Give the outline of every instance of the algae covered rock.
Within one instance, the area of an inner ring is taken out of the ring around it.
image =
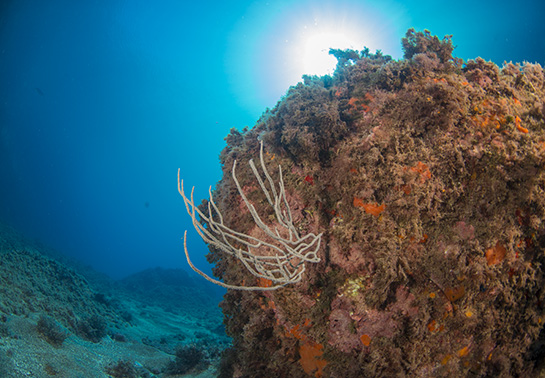
[[[501,68],[479,58],[465,62],[452,56],[451,36],[439,39],[428,32],[409,30],[402,42],[406,58],[398,61],[377,53],[332,50],[339,62],[334,76],[310,77],[290,89],[274,109],[266,112],[252,129],[232,132],[221,156],[224,174],[213,196],[228,228],[249,234],[254,226],[231,177],[232,162],[237,159],[237,176],[244,192],[262,218],[273,222],[266,199],[246,162],[259,156],[260,139],[265,143],[265,162],[276,181],[277,166],[281,164],[287,199],[295,225],[302,233],[323,233],[319,263],[308,264],[301,282],[273,291],[244,292],[229,290],[222,303],[227,331],[234,339],[234,346],[224,359],[224,376],[339,377],[412,376],[424,377],[535,376],[542,370],[545,353],[544,315],[545,207],[545,74],[540,64],[506,64]],[[268,286],[249,273],[237,259],[212,248],[208,260],[216,264],[214,274],[231,285]]]

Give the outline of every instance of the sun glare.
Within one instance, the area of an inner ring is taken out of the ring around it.
[[[329,53],[330,48],[361,50],[368,47],[372,53],[378,49],[389,55],[400,55],[399,38],[405,30],[399,31],[399,25],[406,25],[400,15],[402,8],[393,0],[374,1],[370,0],[303,0],[295,2],[291,0],[255,2],[241,20],[229,37],[230,43],[226,53],[226,63],[234,93],[241,102],[252,106],[252,111],[258,113],[265,106],[272,107],[291,85],[295,85],[302,80],[302,75],[316,75],[321,76],[333,73],[337,62]]]
[[[325,32],[321,32],[307,38],[304,44],[302,58],[302,73],[309,75],[322,75],[331,74],[334,70],[337,62],[336,58],[329,54],[329,48],[344,49],[361,49],[354,40],[343,33]]]
[[[376,33],[373,23],[369,21],[370,13],[365,17],[356,17],[346,10],[331,8],[329,9],[316,9],[308,13],[303,13],[291,20],[291,26],[286,29],[287,48],[284,54],[292,68],[293,72],[300,79],[302,75],[324,75],[333,73],[337,62],[336,58],[329,54],[329,49],[346,49],[361,50],[365,47],[372,49],[377,45],[380,38]]]

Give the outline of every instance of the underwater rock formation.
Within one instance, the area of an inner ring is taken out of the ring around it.
[[[256,227],[230,175],[234,160],[238,160],[237,177],[246,196],[263,219],[275,222],[268,203],[246,162],[259,156],[260,140],[264,141],[266,163],[275,181],[281,164],[286,194],[296,228],[303,234],[323,234],[318,263],[308,265],[300,282],[272,291],[228,291],[222,304],[227,332],[234,340],[232,349],[225,355],[223,376],[334,377],[416,376],[421,377],[535,376],[542,370],[545,353],[544,313],[545,211],[545,74],[540,64],[506,64],[501,68],[480,58],[465,62],[452,56],[451,36],[439,39],[428,32],[409,31],[402,41],[405,57],[398,61],[378,53],[332,50],[339,63],[333,76],[309,77],[290,89],[274,109],[267,111],[252,129],[232,130],[221,158],[224,174],[213,195],[226,226],[248,235]],[[215,264],[214,274],[228,284],[266,287],[269,283],[250,275],[236,258],[211,248],[208,260]]]
[[[192,377],[215,377],[221,351],[230,343],[218,323],[222,318],[215,299],[220,297],[182,270],[155,268],[136,273],[120,281],[115,281],[85,265],[43,245],[38,241],[28,239],[11,227],[0,222],[0,378],[43,377],[173,377],[183,373]]]

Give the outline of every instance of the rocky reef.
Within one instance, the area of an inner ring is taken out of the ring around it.
[[[237,159],[237,177],[244,193],[262,217],[275,227],[266,199],[247,162],[259,156],[260,140],[265,144],[265,162],[275,181],[278,177],[278,165],[282,167],[286,196],[296,227],[303,233],[323,233],[318,263],[307,264],[302,281],[273,291],[228,291],[221,305],[228,334],[233,337],[233,347],[224,355],[222,376],[249,377],[267,376],[290,377],[481,377],[535,376],[542,372],[545,353],[544,313],[545,207],[545,74],[540,64],[506,64],[501,68],[480,58],[467,61],[454,57],[451,36],[440,39],[427,32],[408,31],[402,41],[405,59],[395,60],[378,52],[332,50],[339,63],[333,76],[307,77],[284,96],[273,109],[267,110],[252,129],[232,130],[220,158],[224,174],[213,195],[227,227],[249,235],[256,226],[240,197],[230,171]],[[266,287],[271,283],[255,277],[236,258],[211,247],[209,261],[216,264],[214,274],[228,284]]]
[[[219,296],[201,281],[178,269],[149,269],[116,281],[36,241],[27,238],[8,225],[0,223],[0,378],[37,377],[142,378],[179,376],[204,378],[215,377],[221,351],[231,344],[220,325],[221,315],[217,305]]]

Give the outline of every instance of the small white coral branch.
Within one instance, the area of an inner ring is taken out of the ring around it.
[[[193,226],[205,242],[240,260],[251,274],[259,278],[272,281],[272,286],[267,287],[255,286],[241,286],[226,284],[211,277],[195,267],[189,257],[187,246],[187,230],[184,234],[184,250],[189,265],[197,273],[209,281],[220,286],[230,289],[255,291],[256,290],[273,290],[300,281],[305,270],[305,262],[317,263],[321,259],[317,256],[320,246],[322,234],[316,235],[312,233],[300,237],[294,225],[290,208],[286,198],[281,166],[279,164],[279,174],[278,191],[266,168],[263,157],[263,145],[261,141],[260,154],[260,162],[265,177],[264,181],[251,159],[249,164],[270,206],[274,209],[276,224],[273,229],[264,222],[258,214],[254,206],[246,197],[235,174],[237,160],[233,162],[232,176],[241,197],[257,226],[267,237],[268,241],[235,231],[224,224],[223,217],[213,199],[211,186],[209,190],[208,214],[203,213],[195,204],[193,196],[194,186],[189,199],[185,194],[183,182],[180,178],[180,170],[178,170],[178,191],[183,198],[188,214],[192,217]],[[206,226],[199,222],[197,214]]]

